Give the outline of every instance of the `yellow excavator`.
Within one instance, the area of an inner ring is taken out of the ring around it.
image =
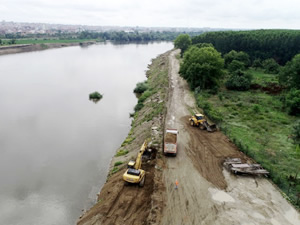
[[[135,161],[130,160],[128,164],[128,168],[126,171],[123,175],[123,180],[128,183],[132,183],[137,184],[141,187],[143,187],[145,182],[145,176],[146,172],[145,171],[141,169],[142,161],[142,157],[144,153],[147,148],[147,141],[145,141],[141,147],[140,151],[139,152]]]
[[[189,119],[191,126],[197,126],[201,129],[205,130],[205,129],[209,132],[213,132],[217,130],[217,128],[215,124],[213,124],[209,125],[203,114],[197,113],[195,114],[190,118]]]

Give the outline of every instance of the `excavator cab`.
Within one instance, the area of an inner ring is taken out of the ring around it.
[[[143,187],[145,182],[145,176],[146,172],[145,171],[141,169],[142,163],[142,157],[148,146],[147,141],[145,141],[142,146],[139,152],[135,161],[131,160],[128,164],[128,168],[124,174],[123,175],[123,179],[126,183],[139,184],[140,187]]]

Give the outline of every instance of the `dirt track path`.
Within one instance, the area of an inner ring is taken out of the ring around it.
[[[224,158],[229,156],[234,157],[241,157],[245,160],[248,160],[221,132],[209,133],[189,126],[187,120],[189,113],[189,108],[195,108],[195,102],[189,91],[188,87],[185,81],[178,76],[179,64],[175,56],[179,52],[173,51],[170,56],[170,69],[169,73],[170,81],[170,89],[168,107],[168,112],[166,120],[166,128],[175,128],[179,129],[178,146],[179,151],[176,157],[169,157],[167,160],[167,167],[164,171],[164,180],[166,188],[166,205],[163,212],[162,219],[162,225],[199,224],[268,224],[272,225],[283,224],[300,225],[300,217],[298,212],[284,199],[273,185],[268,180],[263,178],[243,177],[236,177],[223,170],[221,164]],[[174,184],[177,178],[179,182],[179,188],[175,191]]]

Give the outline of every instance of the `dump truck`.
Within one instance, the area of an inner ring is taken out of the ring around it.
[[[128,168],[124,174],[123,175],[123,179],[126,183],[130,183],[137,184],[141,187],[143,187],[145,182],[145,177],[146,173],[145,171],[141,169],[142,163],[142,157],[144,153],[147,149],[148,143],[147,145],[147,141],[144,141],[143,145],[142,145],[140,150],[135,161],[131,160],[128,164]]]
[[[207,130],[209,132],[213,132],[217,130],[217,128],[215,124],[209,124],[205,118],[203,114],[198,113],[194,114],[191,118],[189,118],[190,125],[192,126],[196,126],[203,130]]]
[[[164,155],[171,154],[175,156],[176,156],[177,152],[177,137],[178,133],[177,129],[167,129],[165,134],[164,141]]]

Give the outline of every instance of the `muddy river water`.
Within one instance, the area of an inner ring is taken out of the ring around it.
[[[131,121],[129,115],[138,101],[132,91],[137,82],[145,80],[145,71],[152,58],[172,48],[173,43],[162,43],[114,45],[110,43],[94,45],[87,47],[72,47],[11,55],[0,56],[0,224],[11,225],[60,225],[75,224],[82,210],[90,207],[94,202],[98,191],[105,182],[108,168],[111,158],[126,136],[129,131]],[[97,90],[104,95],[103,99],[96,104],[88,100],[88,94]]]

